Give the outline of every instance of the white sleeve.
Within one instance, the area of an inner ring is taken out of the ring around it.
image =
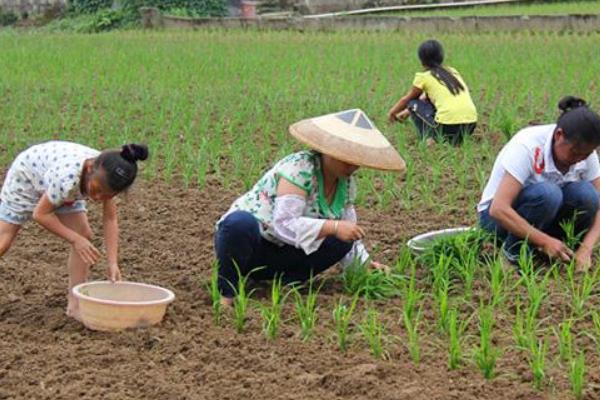
[[[359,260],[361,264],[365,264],[369,260],[370,256],[365,247],[362,241],[359,240],[354,242],[352,249],[340,260],[340,263],[344,269],[351,265],[355,260]],[[351,204],[345,208],[342,216],[342,220],[357,222],[357,217],[355,209]]]
[[[534,160],[528,148],[521,144],[515,144],[502,153],[501,164],[505,171],[511,175],[523,186],[527,180],[534,172],[533,167]],[[543,158],[543,151],[541,155]]]
[[[582,179],[586,181],[593,181],[600,177],[600,164],[598,156],[596,151],[593,151],[590,155],[586,160],[586,165],[587,169]]]
[[[301,248],[307,255],[316,251],[322,243],[325,238],[317,238],[326,220],[304,217],[303,216],[304,209],[306,205],[306,201],[304,197],[297,195],[290,194],[276,197],[273,212],[273,227],[275,236],[283,242],[292,245],[297,248]]]

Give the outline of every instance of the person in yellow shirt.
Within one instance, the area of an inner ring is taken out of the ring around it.
[[[444,51],[442,46],[437,40],[427,40],[419,46],[418,55],[425,71],[416,73],[412,86],[408,93],[403,97],[390,109],[388,116],[390,123],[402,121],[410,115],[414,122],[421,138],[432,144],[435,139],[443,138],[455,145],[461,144],[465,135],[470,135],[475,130],[477,119],[477,112],[466,84],[457,70],[451,67],[443,65],[444,57]]]

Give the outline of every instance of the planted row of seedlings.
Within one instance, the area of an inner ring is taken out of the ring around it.
[[[478,35],[440,34],[436,36],[448,50],[448,63],[464,73],[481,117],[475,138],[466,142],[458,152],[454,147],[441,145],[431,149],[417,142],[411,124],[387,126],[386,111],[422,68],[415,54],[415,44],[425,38],[418,34],[348,32],[328,33],[200,31],[149,35],[145,32],[117,32],[104,35],[17,35],[2,31],[0,70],[1,77],[0,122],[1,161],[8,163],[29,144],[53,138],[72,140],[99,148],[116,147],[126,142],[145,141],[153,154],[144,166],[144,176],[169,181],[176,179],[194,188],[217,184],[239,193],[251,186],[270,164],[299,147],[286,131],[289,124],[303,118],[353,107],[362,107],[406,159],[408,168],[403,177],[365,170],[359,174],[359,204],[370,203],[381,209],[424,210],[447,215],[449,210],[463,210],[476,203],[496,155],[505,140],[531,121],[546,123],[555,121],[555,101],[567,92],[580,94],[594,105],[600,100],[594,87],[600,55],[596,50],[599,34],[576,36],[549,34]],[[559,65],[550,61],[567,58],[570,62]],[[519,85],[515,85],[515,71],[519,71]]]
[[[559,366],[568,380],[575,398],[583,399],[586,371],[586,354],[577,347],[578,338],[590,338],[596,342],[600,355],[600,313],[590,311],[598,289],[598,269],[580,274],[576,273],[574,264],[539,266],[524,246],[517,268],[505,264],[498,254],[482,252],[485,237],[480,231],[474,231],[436,244],[426,253],[416,258],[407,251],[402,251],[391,273],[367,270],[358,264],[348,267],[340,278],[345,295],[338,299],[331,312],[332,336],[339,351],[346,354],[359,335],[375,359],[390,359],[390,345],[396,341],[403,343],[413,363],[419,363],[428,350],[423,345],[441,342],[447,353],[447,367],[452,370],[468,365],[478,368],[487,380],[498,376],[497,363],[505,353],[518,352],[527,360],[534,387],[541,390],[555,385],[549,377],[549,371]],[[247,277],[240,277],[231,317],[236,332],[244,332],[249,307],[256,306],[260,311],[264,335],[269,341],[277,338],[281,325],[288,319],[282,317],[285,302],[292,301],[301,340],[308,341],[312,338],[319,321],[319,293],[324,283],[311,280],[303,288],[283,286],[281,280],[275,279],[271,285],[270,302],[266,303],[251,300],[252,291],[248,292],[246,286]],[[222,325],[223,317],[217,285],[218,272],[215,265],[210,286],[215,324]],[[401,298],[402,306],[393,308],[397,318],[397,327],[383,322],[388,318],[376,307],[384,299]],[[566,315],[547,315],[546,307],[556,299],[564,299],[560,304]],[[427,307],[435,317],[433,321],[423,318]],[[402,339],[392,333],[396,328],[403,330]],[[512,331],[512,338],[505,336],[507,331]],[[363,311],[360,318],[359,303]]]

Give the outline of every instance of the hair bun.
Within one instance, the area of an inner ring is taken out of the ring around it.
[[[136,144],[132,143],[123,146],[120,153],[123,158],[131,162],[136,162],[139,160],[143,161],[147,159],[149,154],[148,147],[142,144]]]
[[[580,98],[572,96],[565,96],[560,100],[558,104],[558,108],[564,113],[577,108],[586,106],[587,105],[586,101]]]

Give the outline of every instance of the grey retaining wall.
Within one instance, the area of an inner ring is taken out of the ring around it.
[[[319,30],[323,31],[340,30],[397,31],[442,32],[481,32],[504,31],[551,31],[560,32],[564,31],[581,33],[600,32],[600,15],[538,16],[530,16],[450,17],[410,17],[382,16],[338,17],[315,19],[292,18],[272,19],[211,18],[195,19],[181,17],[161,16],[157,9],[149,8],[140,9],[145,26],[151,28],[246,28],[251,28],[271,30]]]

